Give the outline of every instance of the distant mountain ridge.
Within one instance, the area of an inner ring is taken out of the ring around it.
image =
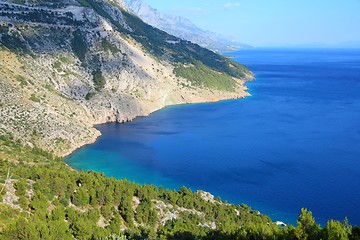
[[[153,8],[147,4],[142,0],[124,0],[130,10],[144,21],[150,25],[153,26],[180,38],[188,40],[201,46],[209,49],[215,51],[235,51],[244,48],[250,48],[251,46],[246,44],[233,41],[224,36],[208,31],[203,30],[198,27],[193,23],[187,19],[179,16],[168,14],[164,14]]]

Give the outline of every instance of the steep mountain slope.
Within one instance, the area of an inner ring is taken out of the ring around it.
[[[212,32],[203,30],[198,27],[190,21],[184,18],[174,15],[168,14],[164,14],[146,4],[143,0],[126,0],[126,2],[133,13],[137,15],[143,20],[150,25],[169,33],[182,39],[186,39],[203,47],[210,49],[214,51],[233,51],[238,50],[244,48],[249,48],[249,45],[230,40],[226,37]]]
[[[253,77],[249,70],[241,65],[187,41],[181,40],[146,24],[126,10],[126,6],[122,1],[88,0],[27,1],[0,1],[0,134],[10,133],[25,143],[51,150],[60,155],[65,155],[82,145],[93,141],[100,134],[92,125],[112,121],[131,121],[134,117],[145,115],[171,104],[188,103],[243,97],[247,95],[243,82]]]

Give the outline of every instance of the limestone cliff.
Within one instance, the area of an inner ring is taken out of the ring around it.
[[[243,97],[247,95],[243,82],[252,78],[251,72],[241,65],[186,41],[181,40],[147,25],[127,11],[125,4],[121,1],[89,0],[26,1],[16,0],[12,1],[0,1],[0,135],[8,133],[26,143],[54,151],[57,155],[65,155],[85,144],[93,142],[100,133],[93,126],[97,124],[112,121],[122,122],[131,120],[137,116],[143,116],[168,105],[199,102]],[[222,80],[214,83],[206,80],[217,76]],[[198,63],[203,71],[198,73]]]

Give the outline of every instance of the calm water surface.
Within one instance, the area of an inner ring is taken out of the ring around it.
[[[148,117],[137,118],[133,122],[124,124],[105,124],[97,127],[103,134],[95,144],[85,146],[66,158],[66,162],[77,169],[99,171],[118,178],[125,178],[140,183],[149,183],[170,188],[178,188],[185,184],[193,190],[202,189],[211,192],[232,203],[245,203],[277,220],[294,223],[301,208],[305,207],[312,211],[318,222],[322,223],[331,218],[342,220],[347,216],[352,224],[360,224],[360,50],[279,50],[260,49],[242,51],[231,54],[234,59],[247,65],[257,76],[257,81],[248,84],[252,97],[240,100],[170,107],[154,113]]]

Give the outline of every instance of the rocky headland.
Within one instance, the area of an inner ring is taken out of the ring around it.
[[[254,75],[243,66],[189,42],[181,40],[149,26],[128,12],[124,3],[105,1],[60,1],[56,4],[43,1],[23,4],[13,1],[0,1],[0,134],[10,134],[30,146],[35,145],[53,152],[58,155],[65,156],[82,145],[94,142],[100,133],[92,126],[107,122],[123,122],[130,121],[138,116],[144,116],[169,105],[234,99],[248,96],[244,82],[252,79]],[[208,82],[204,80],[217,77],[221,78],[226,77],[223,82]],[[197,64],[201,64],[203,72],[198,72]],[[214,62],[209,63],[208,56]]]

